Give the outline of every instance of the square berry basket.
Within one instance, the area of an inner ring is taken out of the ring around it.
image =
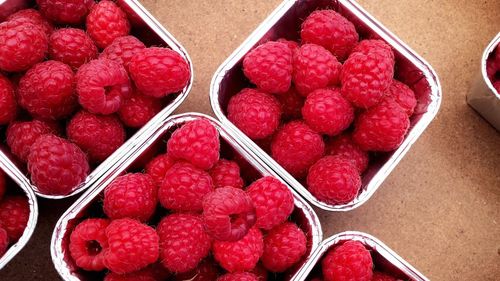
[[[433,68],[405,44],[358,5],[355,1],[349,0],[328,1],[324,0],[287,0],[280,5],[217,70],[212,79],[210,95],[212,108],[222,124],[235,131],[256,156],[261,159],[294,189],[310,203],[324,210],[333,211],[347,211],[357,208],[370,198],[403,157],[433,119],[437,113],[441,102],[441,87],[437,76]],[[353,23],[361,38],[382,39],[391,46],[396,57],[395,78],[409,86],[414,91],[417,102],[414,115],[410,118],[410,127],[403,142],[397,150],[372,157],[369,167],[362,175],[362,186],[355,199],[345,204],[334,205],[320,200],[311,194],[306,187],[283,168],[268,154],[240,130],[228,119],[227,110],[229,99],[242,89],[252,85],[242,72],[242,61],[246,54],[257,46],[268,41],[283,38],[290,40],[296,40],[300,38],[300,27],[303,20],[312,12],[321,9],[332,9],[339,13]]]
[[[88,216],[102,217],[103,213],[101,204],[104,190],[114,179],[125,172],[141,171],[144,161],[149,161],[157,154],[165,152],[166,143],[173,131],[185,123],[190,121],[203,119],[209,121],[219,132],[221,144],[221,157],[228,159],[235,157],[241,160],[242,170],[248,180],[253,180],[262,176],[273,176],[279,179],[274,171],[267,166],[259,159],[252,156],[244,145],[237,138],[232,131],[226,129],[222,124],[208,116],[196,113],[185,113],[168,117],[154,124],[149,132],[142,135],[139,143],[132,150],[129,156],[116,163],[110,167],[110,173],[96,181],[63,215],[59,220],[54,230],[51,245],[51,252],[54,265],[61,277],[65,280],[99,280],[103,278],[102,273],[91,273],[77,269],[69,253],[68,247],[70,235],[76,224]],[[295,208],[290,218],[303,230],[307,238],[307,250],[301,262],[284,274],[285,276],[280,275],[281,280],[290,280],[297,272],[303,268],[310,257],[322,240],[322,234],[321,225],[315,212],[298,194],[292,191],[294,197]]]
[[[122,10],[126,13],[130,22],[131,28],[130,34],[138,38],[148,47],[167,47],[179,54],[187,63],[190,71],[190,77],[187,84],[180,92],[174,93],[158,99],[161,104],[161,110],[146,124],[139,128],[125,127],[125,142],[108,157],[102,162],[95,164],[91,164],[89,173],[82,183],[75,187],[70,193],[63,195],[51,195],[42,193],[31,181],[27,171],[26,165],[12,153],[6,143],[6,126],[0,126],[0,136],[3,140],[0,144],[0,148],[7,156],[3,161],[10,166],[13,163],[22,171],[23,181],[28,182],[36,195],[44,198],[53,199],[59,199],[69,197],[80,193],[89,187],[94,182],[100,178],[109,175],[110,167],[118,160],[129,155],[131,150],[138,144],[138,136],[148,131],[153,126],[171,114],[183,101],[187,96],[191,89],[193,82],[193,68],[191,60],[187,52],[184,48],[137,0],[122,0],[117,2]],[[0,19],[4,19],[9,15],[21,9],[35,7],[35,1],[7,0],[0,2]],[[22,113],[18,119],[23,120],[29,113]],[[67,121],[65,118],[61,123]]]

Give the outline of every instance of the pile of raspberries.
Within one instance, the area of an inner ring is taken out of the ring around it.
[[[349,203],[355,198],[361,187],[361,174],[368,168],[370,152],[389,152],[398,148],[405,138],[417,101],[413,90],[403,83],[394,79],[395,57],[391,47],[383,41],[374,39],[360,40],[354,25],[340,14],[332,10],[319,10],[312,13],[303,21],[300,33],[302,43],[281,39],[264,43],[250,51],[243,59],[243,73],[256,88],[245,88],[230,98],[227,108],[228,119],[276,160],[288,172],[306,185],[309,191],[319,200],[333,205]]]
[[[497,45],[495,49],[490,55],[488,58],[486,66],[487,74],[488,77],[499,95],[500,95],[500,44],[498,45]]]
[[[104,189],[102,200],[98,200],[96,209],[103,213],[105,217],[83,219],[71,232],[68,246],[70,254],[76,265],[83,270],[103,272],[105,281],[128,280],[153,281],[157,280],[238,281],[266,281],[269,273],[283,273],[305,259],[308,242],[307,234],[290,219],[295,207],[293,194],[282,182],[271,176],[265,176],[253,181],[242,177],[249,164],[240,155],[234,155],[231,160],[220,158],[220,143],[218,130],[204,118],[185,123],[174,131],[166,145],[166,153],[158,154],[143,167],[138,167],[138,172],[129,172],[116,178]],[[145,153],[137,160],[151,153]]]
[[[87,176],[91,168],[98,165],[123,144],[129,134],[144,125],[163,108],[166,96],[181,91],[190,80],[190,68],[184,58],[171,49],[160,47],[148,47],[136,37],[130,35],[131,25],[126,13],[114,1],[103,0],[97,3],[92,0],[66,1],[51,0],[36,0],[38,9],[24,9],[13,14],[0,24],[0,126],[7,125],[6,143],[19,162],[26,163],[32,182],[41,194],[62,195],[72,192]]]

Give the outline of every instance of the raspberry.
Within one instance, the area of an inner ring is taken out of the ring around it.
[[[116,38],[111,44],[104,49],[99,58],[105,58],[117,61],[124,65],[127,70],[131,60],[134,55],[146,47],[140,40],[133,36],[129,35],[130,36],[125,36]]]
[[[57,23],[62,24],[77,24],[81,23],[90,10],[94,4],[94,0],[36,0],[40,10],[45,17]]]
[[[350,103],[342,95],[338,89],[319,89],[312,92],[307,96],[302,112],[305,121],[312,129],[319,133],[330,135],[330,136],[337,135],[349,127],[354,119],[354,110]]]
[[[397,279],[391,276],[381,272],[373,272],[373,275],[371,281],[397,281]]]
[[[74,111],[77,105],[74,83],[74,73],[68,65],[57,61],[48,61],[37,64],[27,72],[21,79],[19,83],[18,93],[20,105],[33,115],[40,118],[57,120],[66,117]]]
[[[156,232],[153,228],[132,219],[125,218],[115,220],[111,222],[105,231],[109,246],[105,252],[105,256],[104,263],[107,268],[113,272],[120,274],[133,272],[141,269],[155,262],[159,256],[159,238]]]
[[[129,96],[131,91],[129,78],[125,69],[120,63],[106,59],[97,59],[81,66],[76,75],[76,87],[80,104],[86,109],[92,113],[99,114],[111,114],[118,111],[123,100]]]
[[[253,274],[248,272],[245,272],[241,273],[228,273],[218,278],[216,281],[259,281],[259,279]]]
[[[7,233],[10,242],[13,243],[17,241],[23,234],[29,219],[30,209],[27,198],[22,196],[11,196],[3,199],[0,203],[0,227],[4,229]]]
[[[260,228],[268,230],[284,222],[292,214],[294,207],[294,200],[292,192],[288,188],[287,186],[277,179],[268,175],[256,181],[249,186],[247,192],[251,199],[255,209],[257,220],[255,225]]]
[[[217,240],[228,241],[236,241],[241,239],[246,235],[249,230],[255,223],[256,219],[254,207],[249,196],[243,190],[230,187],[217,188],[214,192],[208,194],[203,201],[203,217],[207,233]]]
[[[272,157],[291,174],[296,177],[301,178],[305,176],[309,167],[322,157],[324,153],[325,145],[322,137],[303,122],[301,121],[293,121],[286,124],[277,131],[272,141],[271,148]]]
[[[286,222],[269,231],[264,240],[264,251],[262,257],[262,262],[265,268],[266,268],[272,272],[284,272],[299,261],[305,253],[307,248],[307,241],[304,232],[295,224],[290,222]]]
[[[293,80],[297,90],[301,95],[306,96],[311,92],[317,89],[338,84],[342,66],[330,52],[321,46],[313,44],[303,44],[295,53],[293,59]]]
[[[203,260],[198,266],[198,267],[191,271],[184,273],[176,274],[174,278],[175,281],[212,281],[217,279],[218,273],[218,268],[216,264],[212,261],[208,260]]]
[[[135,128],[139,128],[143,126],[157,114],[163,109],[163,104],[161,100],[148,96],[144,95],[140,93],[135,93],[129,98],[124,100],[121,105],[118,112],[120,118],[125,125],[129,127]]]
[[[188,84],[191,75],[189,65],[181,55],[171,49],[163,48],[153,47],[140,50],[131,58],[129,65],[129,72],[137,87],[140,91],[147,95],[155,97],[163,97],[173,93],[179,92]]]
[[[204,197],[214,189],[212,181],[208,173],[195,167],[187,162],[174,164],[166,173],[163,181],[158,191],[159,200],[162,206],[168,209],[187,211],[198,211],[202,210],[202,201]]]
[[[301,110],[304,104],[305,100],[297,91],[293,85],[286,94],[276,96],[281,106],[282,114],[282,118],[285,120],[292,120],[301,118]]]
[[[92,7],[89,14],[86,19],[87,32],[99,48],[105,48],[113,42],[116,38],[128,35],[130,31],[130,24],[126,15],[114,2],[107,0],[103,0]]]
[[[240,272],[253,270],[263,253],[263,249],[264,245],[263,240],[263,236],[261,232],[258,228],[251,228],[243,238],[235,242],[227,241],[214,241],[212,249],[215,260],[226,270],[230,272]]]
[[[359,241],[348,241],[343,244],[328,252],[322,263],[322,270],[325,281],[346,281],[350,280],[365,281],[370,281],[373,274],[373,262],[369,252]]]
[[[243,71],[246,77],[259,88],[264,91],[270,93],[284,93],[290,88],[293,68],[292,67],[292,51],[287,44],[276,42],[267,42],[250,51],[245,57],[243,61]]]
[[[78,146],[66,140],[53,135],[47,134],[40,137],[32,144],[28,158],[28,169],[31,175],[31,179],[34,185],[36,185],[38,191],[44,194],[63,195],[70,193],[75,188],[84,181],[89,171],[89,166],[86,156]]]
[[[14,22],[20,25],[25,23],[29,23],[39,27],[43,30],[45,34],[49,37],[52,32],[53,28],[52,24],[47,21],[41,14],[40,12],[34,9],[23,9],[7,17],[7,21]]]
[[[245,134],[252,139],[262,139],[272,135],[278,126],[279,125],[281,112],[280,105],[277,99],[270,95],[255,89],[245,88],[235,95],[231,97],[227,109],[228,115],[228,119]]]
[[[348,203],[354,199],[358,193],[361,186],[361,179],[358,170],[352,161],[341,157],[331,156],[326,156],[313,165],[309,170],[307,181],[308,189],[314,196],[320,200],[330,204],[344,204]]]
[[[405,84],[394,79],[391,85],[390,85],[386,94],[384,100],[393,100],[398,103],[405,112],[409,116],[413,115],[414,110],[417,104],[417,101],[414,93],[412,89],[411,89]]]
[[[4,255],[8,248],[9,244],[9,240],[8,235],[6,230],[1,227],[0,228],[0,257],[2,257]]]
[[[290,40],[288,40],[284,38],[280,38],[275,42],[283,43],[287,45],[292,52],[294,52],[299,49],[300,46],[298,42]]]
[[[236,162],[224,159],[220,159],[212,168],[209,172],[214,184],[214,188],[228,187],[239,188],[243,188],[244,182],[240,175],[240,168]]]
[[[186,160],[201,169],[207,170],[214,166],[219,159],[219,153],[220,147],[219,134],[216,128],[207,120],[203,120],[202,119],[188,122],[174,132],[167,143],[167,150],[170,156],[176,159],[181,159]]]
[[[85,270],[94,271],[100,271],[105,269],[104,262],[104,253],[108,246],[108,242],[104,231],[110,222],[108,219],[94,218],[90,219],[87,219],[79,223],[72,232],[70,236],[69,248],[70,254],[77,266]]]
[[[119,274],[112,272],[110,272],[105,276],[104,281],[156,281],[156,279],[151,271],[152,270],[147,270],[143,270],[130,273],[126,274]]]
[[[68,65],[74,69],[78,68],[89,61],[96,58],[98,54],[97,48],[92,40],[83,30],[75,28],[62,28],[55,31],[50,35],[49,42],[49,57],[54,60],[60,61]]]
[[[204,259],[209,253],[211,245],[211,240],[208,234],[204,230],[202,219],[198,215],[186,214],[173,214],[167,216],[162,219],[158,226],[157,231],[160,238],[161,258],[163,266],[173,272],[187,272],[196,268],[202,259]]]
[[[500,81],[497,81],[493,83],[493,85],[498,94],[500,94]]]
[[[363,40],[354,48],[352,52],[354,53],[356,52],[360,52],[366,54],[372,52],[378,52],[384,56],[390,58],[391,62],[395,60],[395,57],[393,52],[391,48],[388,44],[381,40],[373,39],[369,39],[371,40]]]
[[[6,179],[5,174],[0,168],[0,201],[2,200],[5,194],[6,190]]]
[[[166,173],[175,163],[175,162],[171,157],[166,154],[161,154],[152,159],[146,166],[145,169],[145,173],[152,177],[155,183],[160,187],[162,183]]]
[[[104,193],[103,211],[110,219],[131,218],[136,219],[140,221],[145,222],[151,218],[155,211],[158,200],[157,195],[157,188],[150,176],[140,173],[135,173],[131,174],[126,174],[115,179],[105,188]]]
[[[45,134],[56,133],[47,123],[37,120],[33,120],[33,121],[15,122],[10,125],[7,130],[6,136],[6,140],[9,147],[12,153],[23,161],[27,161],[28,156],[32,145],[39,137]]]
[[[355,130],[353,134],[353,139],[363,150],[374,151],[391,151],[399,147],[403,141],[410,124],[408,116],[400,106],[395,101],[387,101],[376,106],[359,115],[355,125]]]
[[[369,161],[369,157],[368,153],[360,148],[357,144],[353,142],[352,137],[346,134],[338,137],[328,144],[327,149],[327,154],[344,158],[344,159],[349,160],[355,165],[361,175],[365,171],[368,165]]]
[[[9,123],[15,119],[17,111],[17,106],[15,94],[14,87],[8,78],[0,74],[0,125],[5,125]]]
[[[38,26],[28,23],[19,23],[16,21],[8,21],[0,24],[0,70],[11,72],[18,72],[26,70],[44,59],[48,49],[48,40],[43,30]]]
[[[338,13],[332,10],[320,10],[312,12],[302,23],[301,38],[304,43],[311,43],[320,45],[327,49],[340,60],[344,60],[355,46],[357,44],[359,37],[353,24],[348,20]]]

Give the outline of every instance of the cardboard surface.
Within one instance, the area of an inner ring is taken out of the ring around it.
[[[438,73],[443,89],[443,103],[437,117],[373,197],[361,207],[349,213],[336,213],[318,212],[326,237],[345,230],[360,230],[376,236],[432,280],[500,280],[500,133],[488,124],[466,104],[465,96],[479,69],[479,61],[483,49],[500,29],[500,0],[478,1],[459,0],[421,1],[359,0],[360,4],[432,65]],[[194,62],[195,82],[191,94],[177,112],[197,111],[211,114],[208,96],[210,80],[217,67],[258,25],[279,4],[280,0],[255,1],[235,0],[198,1],[194,0],[141,0],[147,9],[185,46]],[[74,198],[61,201],[40,200],[40,218],[35,234],[28,245],[0,274],[0,280],[59,280],[50,258],[49,245],[53,227],[62,212],[69,207]]]

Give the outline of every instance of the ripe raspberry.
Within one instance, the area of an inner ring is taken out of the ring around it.
[[[348,203],[354,199],[358,193],[361,186],[361,180],[358,169],[356,167],[353,162],[342,157],[330,156],[326,156],[313,165],[309,170],[309,173],[307,179],[308,190],[318,199],[330,204],[344,204]]]
[[[299,49],[300,46],[298,42],[290,40],[288,40],[284,38],[280,38],[276,40],[276,42],[283,43],[287,45],[292,51],[292,53]]]
[[[83,30],[75,28],[62,28],[55,31],[50,35],[49,42],[49,57],[54,60],[60,61],[68,65],[74,69],[78,68],[89,61],[96,58],[98,54],[97,48],[92,40]]]
[[[218,278],[216,281],[259,281],[259,279],[253,274],[248,272],[245,272],[241,273],[228,273]]]
[[[9,240],[8,235],[6,230],[1,227],[0,228],[0,257],[2,257],[4,255],[8,248],[9,244]]]
[[[391,85],[390,85],[386,94],[384,100],[392,100],[398,103],[405,112],[409,116],[413,115],[414,110],[417,104],[417,101],[414,93],[412,89],[411,89],[405,84],[394,79]]]
[[[397,279],[387,274],[380,272],[373,272],[373,275],[371,281],[398,281]]]
[[[132,219],[125,218],[121,219],[113,220],[106,229],[105,231],[109,246],[105,252],[105,258],[104,263],[107,268],[113,272],[120,274],[133,272],[141,269],[155,262],[159,256],[159,238],[156,232],[153,228]]]
[[[203,222],[198,215],[186,214],[174,214],[164,217],[158,225],[157,231],[160,238],[161,258],[163,266],[170,271],[178,273],[187,272],[196,268],[202,259],[204,259],[209,253],[211,245],[211,240],[208,234],[204,230]]]
[[[157,189],[151,177],[145,174],[139,173],[130,173],[116,178],[104,189],[104,196],[103,209],[105,214],[111,219],[130,218],[136,219],[142,222],[148,221],[154,213],[158,202]]]
[[[214,184],[214,188],[228,187],[239,188],[243,188],[244,184],[243,180],[240,175],[240,168],[236,162],[224,159],[220,159],[212,168],[209,172]]]
[[[331,142],[327,146],[327,154],[334,156],[341,157],[347,160],[349,160],[355,165],[361,175],[365,171],[368,165],[369,161],[369,157],[368,153],[360,148],[352,139],[350,135],[345,134],[338,137]]]
[[[161,154],[152,159],[146,166],[145,169],[145,173],[152,177],[155,183],[160,187],[162,183],[166,173],[175,163],[175,162],[171,157],[166,154]]]
[[[359,241],[348,241],[343,244],[329,251],[322,262],[322,270],[325,281],[346,281],[350,280],[365,281],[370,281],[373,274],[373,262],[369,252]]]
[[[90,10],[94,4],[94,0],[36,0],[40,10],[45,17],[57,23],[62,24],[77,24],[81,23]]]
[[[125,69],[120,63],[106,59],[97,59],[81,66],[76,75],[76,88],[79,98],[80,104],[86,109],[92,113],[99,114],[111,114],[118,111],[121,105],[123,100],[129,96],[131,91],[129,78]]]
[[[44,59],[48,49],[48,40],[43,30],[38,26],[28,23],[24,23],[20,24],[16,21],[8,21],[0,24],[0,70],[11,72],[18,72],[26,70]]]
[[[263,253],[264,242],[263,241],[263,236],[260,230],[254,227],[250,229],[246,235],[241,239],[235,242],[225,241],[214,241],[212,249],[215,260],[226,270],[230,272],[240,272],[253,270]]]
[[[307,241],[304,232],[295,224],[290,222],[286,222],[269,231],[264,240],[264,251],[262,257],[262,262],[265,268],[266,268],[272,272],[284,272],[298,262],[302,258],[306,251],[307,247]]]
[[[27,224],[30,214],[30,210],[27,198],[23,196],[6,196],[0,203],[0,227],[6,231],[8,236],[11,243],[15,243],[23,234]]]
[[[133,36],[129,35],[130,36],[125,36],[116,38],[111,44],[104,49],[99,58],[104,58],[114,60],[124,65],[125,69],[129,70],[128,69],[131,60],[134,55],[146,47],[140,40]]]
[[[88,174],[89,170],[89,166],[86,156],[78,146],[66,140],[53,135],[47,134],[40,137],[32,144],[28,158],[28,169],[31,175],[31,179],[34,185],[36,185],[38,191],[44,194],[61,195],[68,194],[84,180]]]
[[[284,93],[290,88],[293,68],[292,67],[292,51],[287,44],[270,41],[259,46],[249,52],[245,57],[243,61],[243,71],[246,77],[259,88],[265,92],[272,93]]]
[[[211,281],[216,280],[218,275],[218,270],[219,272],[217,265],[213,261],[209,260],[203,260],[198,266],[198,267],[191,271],[184,273],[176,274],[174,278],[175,281]]]
[[[130,31],[130,24],[126,15],[114,2],[107,0],[103,0],[92,7],[89,14],[86,19],[87,32],[99,48],[105,48],[113,42],[116,38],[128,35]]]
[[[107,273],[104,279],[104,281],[156,281],[156,279],[153,274],[151,270],[146,269],[144,270],[138,271],[126,274],[119,274],[112,272]]]
[[[7,21],[14,22],[20,25],[25,23],[29,23],[41,27],[48,38],[52,32],[53,28],[52,24],[47,21],[41,14],[40,12],[34,9],[23,9],[7,17]]]
[[[14,89],[14,87],[8,78],[0,74],[0,125],[5,125],[9,123],[15,119],[17,112],[17,104]]]
[[[90,219],[87,219],[79,223],[72,232],[70,236],[69,248],[70,254],[77,266],[85,270],[94,271],[100,271],[105,269],[104,262],[104,254],[108,246],[108,242],[104,231],[110,222],[108,219],[94,218]]]
[[[68,116],[74,111],[77,105],[74,83],[74,73],[68,65],[57,61],[47,61],[34,65],[21,79],[19,83],[18,93],[20,105],[33,115],[40,118],[57,120]]]
[[[255,208],[256,218],[257,216],[256,227],[268,230],[284,222],[290,216],[294,209],[294,199],[292,193],[285,184],[273,177],[267,176],[256,181],[248,187],[247,192],[250,197]]]
[[[289,120],[300,119],[302,115],[301,110],[304,104],[305,100],[297,91],[293,85],[286,94],[280,95],[276,97],[281,105],[282,114],[282,118],[287,121]]]
[[[396,102],[390,101],[386,101],[370,109],[358,116],[358,118],[355,124],[355,130],[353,134],[353,139],[363,150],[374,151],[391,151],[399,147],[403,141],[410,124],[408,116],[400,106]]]
[[[135,128],[139,128],[146,124],[150,120],[163,109],[163,104],[161,100],[148,96],[144,95],[140,93],[135,93],[129,98],[124,100],[121,105],[118,112],[120,118],[125,125],[129,127]]]
[[[139,51],[131,58],[129,65],[129,72],[138,89],[145,94],[154,97],[163,97],[173,93],[180,92],[188,83],[191,75],[189,65],[181,55],[170,49],[165,48],[151,47]]]
[[[500,80],[495,82],[494,81],[493,85],[498,94],[500,94]]]
[[[198,211],[202,210],[202,201],[204,197],[214,189],[212,181],[208,173],[195,167],[189,163],[181,162],[173,165],[166,173],[163,181],[158,191],[159,200],[162,206],[168,209],[183,211]]]
[[[2,200],[5,194],[6,190],[6,179],[5,174],[0,168],[0,201]]]
[[[188,122],[174,132],[167,143],[167,150],[170,156],[176,159],[181,159],[186,160],[201,169],[207,170],[214,166],[219,159],[219,153],[220,147],[219,134],[216,128],[207,120],[200,119]]]
[[[206,195],[203,201],[203,218],[206,230],[213,238],[223,241],[237,241],[243,238],[248,232],[251,227],[255,224],[256,218],[254,207],[250,198],[243,190],[229,187],[222,187]]]
[[[355,46],[357,44],[359,37],[353,24],[348,20],[338,13],[332,10],[320,10],[312,12],[302,23],[301,36],[303,43],[311,43],[320,45],[327,49],[340,60],[344,60]]]
[[[319,89],[310,93],[307,97],[303,108],[302,109],[302,114],[307,124],[314,130],[319,133],[326,134],[331,136],[340,134],[343,131],[348,128],[354,119],[354,110],[350,103],[342,95],[338,89]]]
[[[395,57],[391,47],[388,44],[381,40],[375,39],[370,39],[368,40],[363,40],[353,49],[352,53],[358,52],[362,53],[367,54],[371,52],[378,52],[385,57],[389,57],[391,61],[395,61]]]
[[[280,105],[277,99],[270,95],[255,89],[245,88],[235,95],[231,97],[227,109],[228,115],[228,119],[245,134],[252,139],[262,139],[272,135],[278,126],[279,125],[281,112]]]
[[[313,44],[304,44],[295,52],[293,60],[293,80],[296,88],[301,95],[306,96],[311,92],[317,89],[329,86],[333,86],[338,84],[342,66],[330,52],[321,46]]]
[[[286,170],[295,177],[301,178],[305,176],[310,166],[311,166],[323,156],[325,148],[324,142],[321,136],[310,128],[303,121],[293,121],[286,124],[277,131],[272,141],[271,148],[272,157]]]
[[[27,161],[28,156],[32,145],[39,137],[45,134],[56,133],[49,126],[48,124],[42,121],[36,120],[28,121],[15,122],[10,125],[7,130],[6,136],[6,140],[9,147],[12,153],[16,156],[23,161]]]

